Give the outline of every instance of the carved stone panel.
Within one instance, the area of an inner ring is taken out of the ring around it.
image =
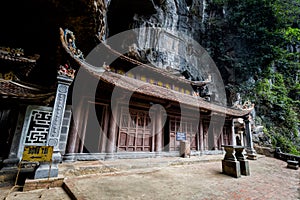
[[[18,155],[19,159],[21,157],[25,145],[33,145],[40,146],[47,145],[47,141],[51,120],[53,107],[37,106],[28,106],[27,108],[22,131],[21,141],[19,146]],[[59,142],[59,148],[61,153],[64,154],[65,152],[69,129],[71,116],[71,107],[68,105],[64,116],[63,127],[61,131],[61,136]]]

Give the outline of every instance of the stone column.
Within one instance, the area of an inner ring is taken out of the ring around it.
[[[252,134],[250,121],[249,117],[251,116],[247,115],[244,119],[245,127],[246,136],[247,140],[247,150],[246,148],[247,155],[247,159],[256,160],[257,158],[256,152],[254,148],[253,147]]]
[[[156,117],[155,130],[155,139],[156,137],[155,144],[155,150],[157,154],[161,154],[160,153],[162,150],[162,131],[163,127],[162,118],[163,120],[162,115],[162,113],[160,108],[158,108],[156,112],[156,116],[155,119]]]
[[[62,125],[66,106],[66,102],[68,95],[68,91],[69,87],[73,81],[73,76],[68,76],[68,74],[62,74],[60,73],[57,78],[58,79],[58,83],[56,96],[53,109],[47,140],[47,146],[53,146],[52,166],[51,167],[50,177],[57,177],[58,175],[58,163],[62,161],[59,145],[60,138]],[[47,178],[49,175],[49,167],[50,167],[48,163],[42,163],[36,171],[35,174],[34,178],[36,179],[41,178]]]

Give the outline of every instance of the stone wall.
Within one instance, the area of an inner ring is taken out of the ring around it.
[[[281,152],[280,148],[278,146],[275,151],[274,157],[281,160],[288,161],[286,160],[291,160],[298,161],[299,164],[300,162],[300,156],[295,155],[287,153],[285,153]]]
[[[264,155],[268,157],[274,157],[275,151],[275,149],[268,147],[264,147],[255,145],[254,148],[258,154]]]

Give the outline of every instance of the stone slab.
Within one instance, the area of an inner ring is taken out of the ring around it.
[[[288,160],[287,161],[287,168],[298,170],[299,166],[298,161]]]
[[[54,177],[56,178],[38,179],[26,179],[25,182],[23,189],[23,191],[27,191],[39,189],[47,189],[57,187],[62,187],[64,179],[63,177]]]

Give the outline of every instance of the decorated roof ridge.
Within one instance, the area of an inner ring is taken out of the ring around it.
[[[71,42],[71,46],[67,44],[66,37],[67,39],[66,34],[73,34],[73,32],[72,32],[67,29],[63,30],[64,29],[60,28],[60,38],[63,49],[67,52],[70,57],[73,58],[76,63],[81,67],[86,68],[86,67],[91,68],[95,71],[99,72],[100,73],[105,71],[108,70],[101,67],[96,67],[88,63],[84,60],[81,50],[79,54],[76,53],[78,52],[74,47],[76,48],[75,43],[75,41],[73,41]],[[74,38],[75,40],[75,37]]]
[[[38,85],[26,83],[19,80],[11,79],[6,79],[0,78],[0,99],[15,99],[24,100],[32,102],[34,101],[38,101],[38,103],[42,102],[45,104],[50,104],[50,103],[53,99],[55,95],[55,90],[51,88],[45,88]]]
[[[204,100],[204,99],[190,95],[185,94],[172,90],[145,82],[119,74],[111,72],[108,69],[91,65],[83,60],[78,58],[78,56],[74,55],[68,47],[64,39],[64,33],[63,29],[60,29],[61,35],[61,39],[62,45],[65,51],[74,59],[77,64],[93,76],[103,81],[129,91],[137,92],[141,94],[147,95],[177,102],[182,103],[189,106],[203,108],[218,113],[226,114],[239,117],[244,116],[250,113],[253,108],[245,109],[238,109],[227,107],[221,106]],[[134,62],[140,62],[123,55],[110,48],[113,51],[118,54],[122,58],[127,59],[134,60]],[[151,67],[151,69],[161,72],[163,70],[141,63],[140,67],[141,66]],[[176,94],[177,99],[170,98]],[[169,77],[171,75],[164,72],[164,76],[166,73]],[[188,80],[184,79],[184,80],[189,82]]]
[[[26,80],[33,69],[37,65],[37,61],[40,57],[40,55],[36,54],[35,54],[31,56],[25,56],[24,51],[24,50],[20,48],[0,47],[0,60],[2,64],[2,68],[6,68],[6,70],[9,70],[14,72],[14,76],[18,79]]]
[[[0,77],[0,82],[8,82],[12,84],[16,85],[20,87],[30,89],[30,90],[42,92],[43,91],[55,91],[55,88],[44,87],[36,84],[26,82],[21,80],[13,74],[12,74],[10,78],[4,77]]]
[[[36,54],[32,56],[26,56],[25,58],[24,50],[20,48],[1,47],[0,47],[0,59],[16,62],[27,63],[36,63],[40,56],[37,54]]]
[[[178,77],[178,76],[172,74],[166,70],[158,68],[155,67],[148,64],[143,63],[139,61],[124,55],[121,53],[112,48],[108,45],[104,43],[101,44],[108,50],[119,58],[123,60],[132,64],[134,64],[147,69],[150,69],[155,72],[163,75],[167,77],[176,81],[180,81],[180,82],[195,86],[203,86],[212,82],[210,79],[206,81],[193,81]],[[102,66],[97,67],[90,64],[85,61],[81,52],[81,51],[76,48],[75,43],[75,37],[71,31],[65,28],[65,32],[61,27],[60,29],[60,37],[62,45],[69,55],[74,58],[79,65],[83,64],[85,66],[89,67],[93,69],[99,73],[103,73],[104,71],[108,71],[109,69]],[[72,41],[68,41],[66,34],[70,34],[73,36],[69,36],[74,39]]]
[[[42,93],[41,90],[36,90],[36,88],[29,87],[15,82],[10,80],[0,80],[0,98],[4,99],[5,98],[21,99],[26,100],[32,100],[45,99],[45,100],[53,97],[54,95],[55,97],[55,91],[49,91]]]

